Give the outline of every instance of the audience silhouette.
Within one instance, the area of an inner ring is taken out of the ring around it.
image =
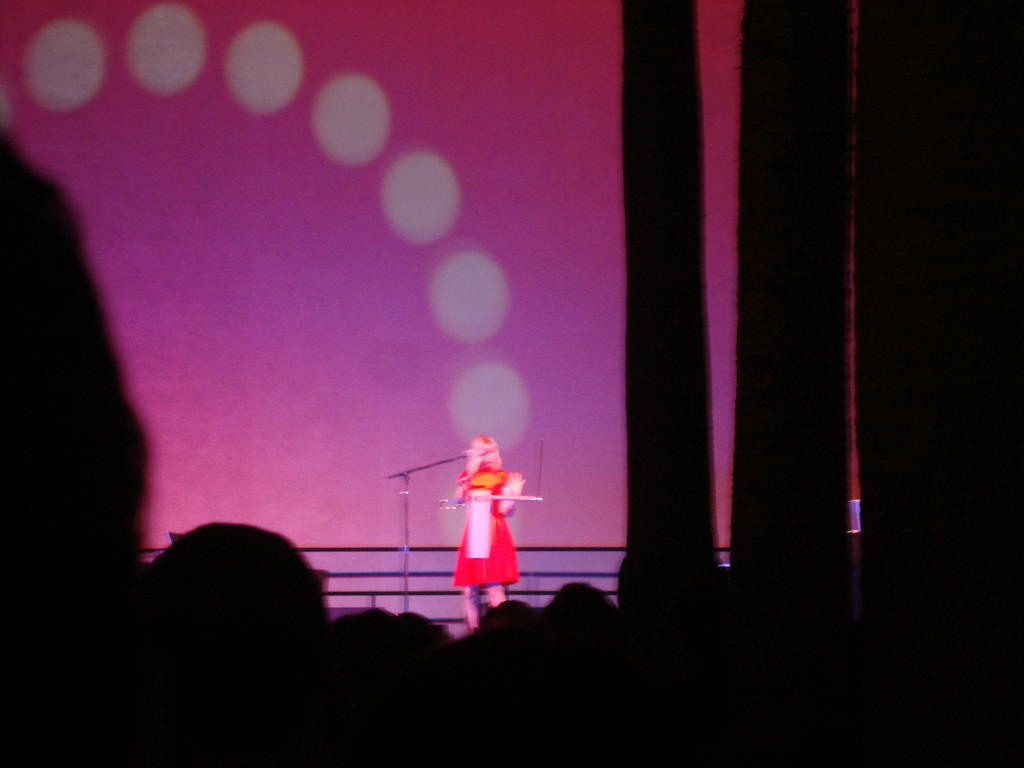
[[[95,290],[87,274],[72,215],[59,192],[24,164],[7,140],[0,135],[0,241],[9,278],[8,353],[11,452],[8,470],[17,512],[7,517],[9,606],[4,656],[8,664],[8,700],[14,704],[12,752],[29,754],[40,764],[102,763],[109,766],[133,763],[135,750],[137,686],[133,599],[137,514],[143,497],[145,454],[142,432],[125,396]]]
[[[151,565],[141,583],[148,721],[152,728],[146,732],[147,759],[150,764],[185,765],[199,764],[302,765],[323,763],[324,748],[319,726],[326,701],[328,661],[327,627],[317,579],[292,545],[279,535],[246,525],[217,523],[201,526],[182,537]]]

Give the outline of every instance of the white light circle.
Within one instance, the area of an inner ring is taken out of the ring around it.
[[[27,49],[25,67],[27,88],[33,99],[44,108],[56,111],[70,111],[81,107],[94,97],[101,86],[105,70],[105,52],[100,38],[88,24],[74,18],[66,18],[52,22],[41,29],[32,39]]]
[[[302,51],[293,35],[281,25],[273,22],[258,22],[250,25],[237,34],[230,43],[225,64],[227,83],[233,95],[245,109],[257,114],[269,114],[281,109],[293,99],[301,83],[303,71]]]
[[[354,166],[366,164],[375,158],[383,148],[390,132],[390,109],[387,97],[376,81],[365,75],[351,73],[334,77],[321,90],[316,99],[313,115],[313,130],[320,147],[327,155],[340,164]]]
[[[134,78],[145,90],[157,95],[171,95],[184,90],[195,80],[204,65],[206,50],[205,34],[201,22],[189,8],[181,4],[166,2],[152,6],[139,15],[129,33],[126,52],[128,68]]]
[[[501,328],[508,310],[509,296],[507,281],[501,268],[487,253],[472,251],[457,253],[444,260],[435,270],[430,283],[430,305],[435,321],[449,337],[464,343],[476,343],[491,337]]]
[[[446,160],[436,153],[428,151],[414,151],[401,156],[392,163],[385,176],[382,188],[382,203],[385,214],[393,230],[399,237],[414,243],[428,243],[436,241],[449,232],[458,216],[461,201],[459,183],[453,170]]]
[[[459,377],[450,393],[449,409],[457,434],[466,444],[474,437],[481,434],[493,435],[503,446],[510,447],[518,443],[525,431],[529,418],[529,398],[521,377],[512,367],[503,363],[481,363],[470,368]]]

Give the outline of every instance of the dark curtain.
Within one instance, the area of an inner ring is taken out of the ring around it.
[[[851,726],[851,631],[845,525],[845,264],[848,199],[848,21],[845,1],[817,0],[784,3],[748,0],[743,21],[736,418],[729,635],[732,672],[730,742],[737,761],[766,756],[799,761],[818,758],[830,765],[851,763],[856,757],[843,741]]]
[[[865,763],[890,765],[909,759],[927,764],[1005,765],[1020,757],[1019,699],[1014,679],[1020,656],[1018,577],[1019,547],[1015,523],[1020,514],[1020,406],[1022,387],[1018,359],[1021,297],[1020,121],[1011,116],[1020,99],[1021,6],[1018,2],[913,3],[861,0],[859,60],[857,254],[858,423],[864,520]]]
[[[668,621],[675,606],[694,585],[711,583],[715,571],[711,541],[707,390],[701,268],[700,153],[692,3],[657,4],[624,2],[623,149],[627,260],[627,413],[629,476],[629,509],[626,560],[621,573],[620,600],[625,616],[634,628]]]
[[[627,346],[628,512],[627,553],[620,572],[619,599],[628,630],[632,662],[644,675],[646,690],[631,708],[642,707],[645,734],[636,748],[681,752],[697,764],[709,762],[716,749],[721,639],[721,592],[712,547],[707,374],[702,287],[700,149],[693,7],[691,3],[657,4],[627,0],[623,5],[623,149],[627,263]]]

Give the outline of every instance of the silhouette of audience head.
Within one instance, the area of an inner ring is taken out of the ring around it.
[[[143,494],[145,457],[142,433],[122,389],[119,370],[107,336],[100,304],[85,267],[74,219],[60,192],[27,167],[7,140],[0,134],[0,235],[8,286],[7,366],[11,409],[7,437],[15,449],[6,460],[11,493],[25,500],[7,520],[7,539],[23,546],[9,547],[5,559],[14,577],[6,614],[14,647],[4,656],[16,661],[8,679],[8,693],[22,717],[12,730],[39,763],[91,762],[93,756],[112,766],[130,760],[136,714],[132,599],[136,557],[135,522]]]
[[[517,600],[507,600],[488,610],[481,622],[481,631],[517,628],[531,628],[537,620],[537,611],[525,602]]]
[[[611,651],[622,652],[624,645],[624,627],[619,610],[601,591],[586,583],[570,583],[564,585],[542,612],[539,623],[542,630],[548,634],[572,638],[576,640],[589,642]]]
[[[307,735],[322,701],[327,674],[326,623],[316,576],[284,537],[251,526],[217,523],[203,526],[185,535],[152,564],[144,580],[145,624],[152,654],[154,706],[166,712],[166,738],[181,753],[193,756],[287,751]]]

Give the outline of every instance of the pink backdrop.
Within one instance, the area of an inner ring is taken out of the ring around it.
[[[486,2],[472,0],[384,3],[328,0],[196,0],[186,3],[39,0],[5,6],[0,19],[0,118],[29,161],[64,188],[79,220],[131,395],[144,421],[152,455],[144,544],[163,545],[163,533],[215,520],[247,522],[282,532],[300,545],[392,545],[400,542],[399,485],[384,475],[458,453],[477,432],[491,432],[502,444],[506,467],[528,475],[527,492],[536,492],[542,440],[544,504],[525,509],[512,523],[521,545],[619,545],[625,530],[624,263],[620,135],[621,35],[618,3],[601,0]],[[707,276],[713,392],[715,483],[719,540],[727,541],[733,399],[735,172],[739,1],[698,3],[707,158]],[[457,463],[413,476],[412,544],[455,544],[462,520],[434,502],[450,492]]]

